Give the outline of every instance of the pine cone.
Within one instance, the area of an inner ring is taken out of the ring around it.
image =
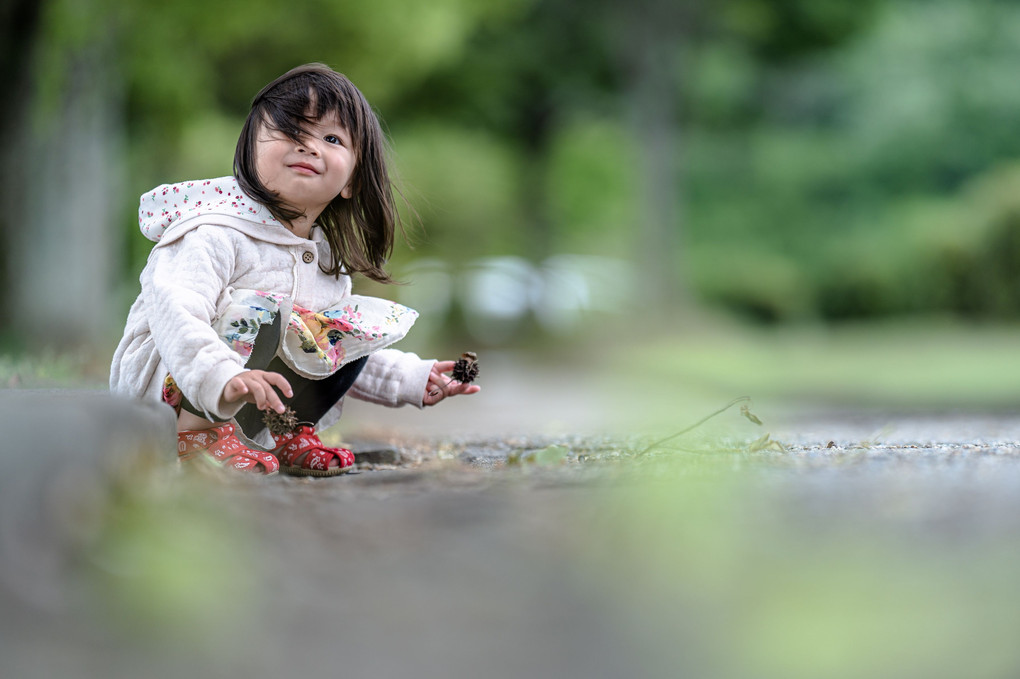
[[[269,410],[265,411],[262,418],[264,423],[272,434],[280,436],[291,432],[297,428],[298,424],[298,420],[295,411],[287,407],[283,413],[278,413],[273,410]]]
[[[473,382],[477,377],[479,373],[479,364],[477,360],[477,355],[473,352],[464,352],[459,360],[456,362],[452,372],[452,377],[457,381],[465,384]]]

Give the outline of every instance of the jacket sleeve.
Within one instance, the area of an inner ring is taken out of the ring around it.
[[[430,359],[421,359],[415,354],[392,349],[384,349],[371,354],[362,372],[347,394],[358,399],[392,407],[396,407],[409,404],[421,409],[430,372],[435,361]]]
[[[235,266],[236,252],[230,239],[231,230],[207,225],[196,228],[179,239],[154,248],[141,278],[142,293],[152,317],[148,319],[155,348],[166,364],[171,375],[190,402],[213,420],[227,419],[235,414],[244,403],[239,403],[230,408],[223,408],[220,400],[227,381],[243,371],[244,359],[221,340],[210,324],[215,320],[217,303],[227,286]]]

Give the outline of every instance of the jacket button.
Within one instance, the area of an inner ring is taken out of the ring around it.
[[[315,258],[313,252],[307,251],[303,254],[302,258],[305,263],[312,263]]]

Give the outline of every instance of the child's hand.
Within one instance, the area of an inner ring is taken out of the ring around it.
[[[273,387],[279,388],[284,395],[289,398],[294,395],[290,385],[284,377],[278,373],[259,370],[250,370],[239,374],[230,380],[225,386],[222,397],[225,402],[229,403],[241,400],[256,404],[259,410],[266,410],[271,409],[281,414],[286,409]]]
[[[471,384],[464,384],[446,377],[443,373],[453,370],[456,361],[438,361],[433,364],[423,400],[424,405],[435,405],[447,397],[460,394],[473,394],[480,391],[480,386]]]

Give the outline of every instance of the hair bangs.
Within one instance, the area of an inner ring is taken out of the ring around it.
[[[278,83],[276,87],[256,98],[253,108],[265,126],[297,141],[305,133],[309,125],[333,114],[351,136],[356,152],[360,152],[365,123],[365,112],[362,97],[345,78],[331,72],[308,71],[294,75],[288,79]]]

